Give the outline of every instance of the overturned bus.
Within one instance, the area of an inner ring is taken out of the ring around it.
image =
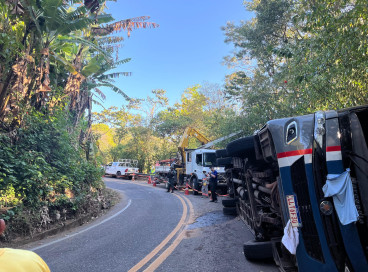
[[[273,258],[282,271],[368,271],[368,217],[368,105],[337,111],[317,112],[313,114],[269,121],[264,127],[251,136],[235,140],[227,145],[226,149],[216,152],[218,165],[225,166],[229,194],[231,198],[223,201],[226,210],[233,209],[240,217],[254,234],[255,239],[244,243],[244,254],[249,259]]]

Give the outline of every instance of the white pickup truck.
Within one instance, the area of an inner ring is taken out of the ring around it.
[[[133,175],[135,175],[139,173],[138,162],[138,160],[126,159],[121,159],[116,162],[112,162],[106,165],[105,170],[105,175],[111,175],[114,177],[122,177],[130,179],[132,179]]]

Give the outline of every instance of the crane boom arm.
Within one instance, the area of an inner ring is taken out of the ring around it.
[[[185,131],[178,146],[178,148],[183,150],[188,146],[189,140],[190,137],[194,137],[200,141],[202,145],[206,144],[210,141],[207,138],[198,131],[195,129],[191,127],[187,127],[185,130]]]
[[[202,145],[209,143],[209,139],[208,139],[202,134],[194,128],[190,127],[187,127],[185,130],[183,135],[178,146],[178,149],[181,154],[183,162],[185,162],[185,148],[188,147],[190,137],[194,137],[200,141]]]
[[[200,148],[208,148],[214,145],[215,145],[215,144],[227,139],[239,134],[243,132],[242,131],[239,131],[232,133],[228,135],[217,139],[213,141],[207,143],[199,147]]]

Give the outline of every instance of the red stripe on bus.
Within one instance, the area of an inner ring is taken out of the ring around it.
[[[293,151],[283,152],[277,154],[277,158],[283,158],[288,157],[295,156],[299,155],[312,154],[312,149],[310,148],[311,149],[297,150]]]
[[[341,146],[329,146],[327,147],[326,148],[326,152],[341,151]]]

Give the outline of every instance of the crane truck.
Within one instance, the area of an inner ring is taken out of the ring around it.
[[[213,141],[209,141],[205,136],[193,127],[187,127],[179,143],[178,148],[179,156],[172,165],[177,172],[177,179],[180,186],[186,181],[194,190],[194,194],[196,195],[200,189],[203,180],[209,171],[211,166],[214,166],[218,173],[219,188],[226,191],[225,176],[224,177],[225,172],[224,167],[218,167],[216,164],[216,150],[208,148],[219,142],[239,134],[240,132],[236,132]],[[195,137],[202,145],[196,149],[188,149],[189,141],[190,137]],[[156,175],[165,176],[169,169],[169,166],[163,167],[158,166],[156,169]]]

